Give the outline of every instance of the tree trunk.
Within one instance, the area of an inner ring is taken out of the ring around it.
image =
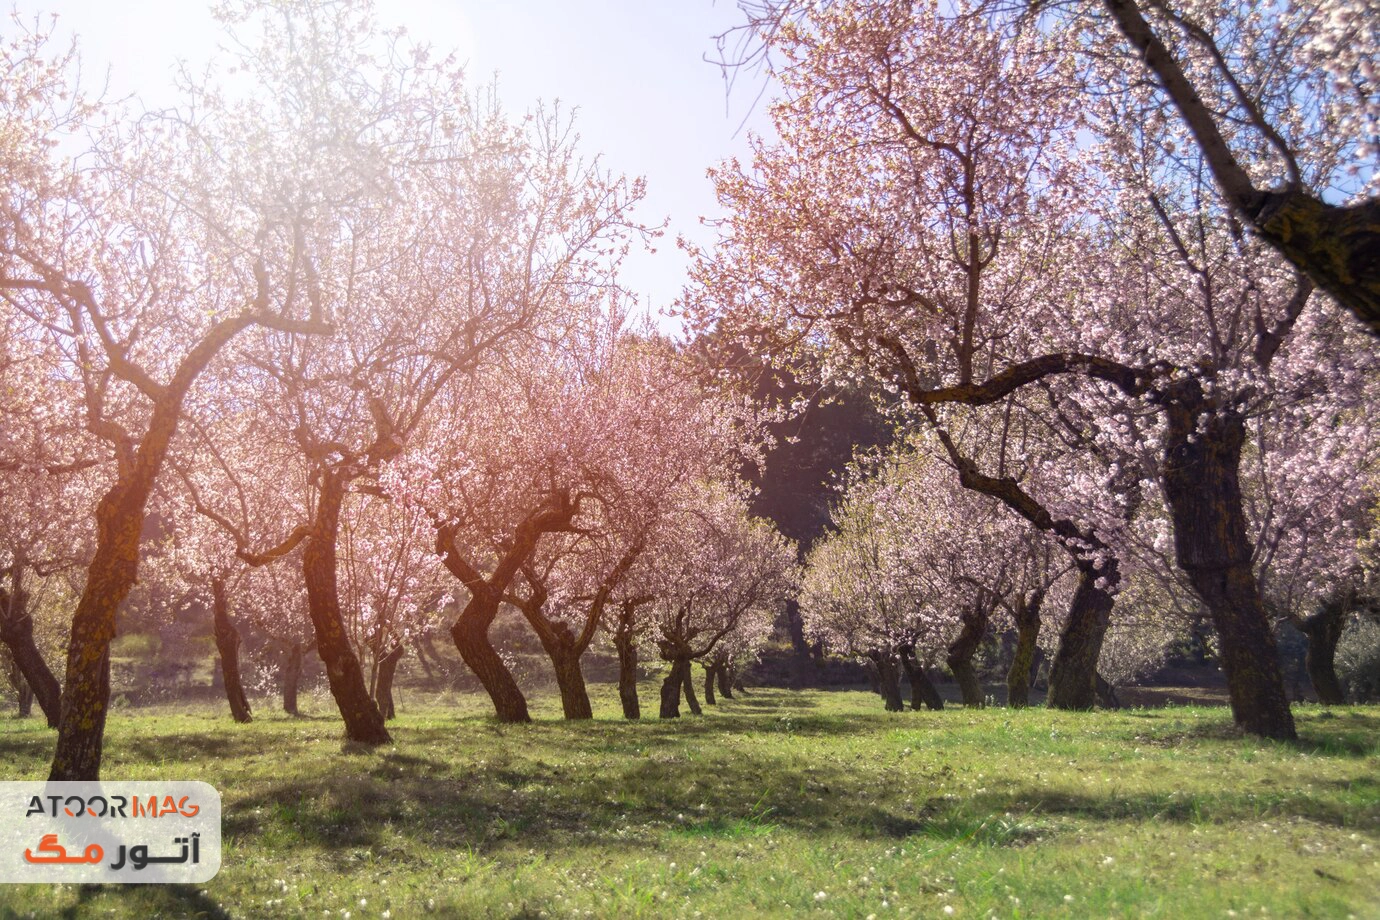
[[[59,724],[61,695],[59,683],[48,666],[34,640],[32,619],[26,608],[27,596],[21,588],[9,596],[0,591],[0,639],[13,657],[14,664],[25,685],[37,699],[50,727],[56,728]]]
[[[704,665],[704,692],[706,705],[717,705],[717,701],[715,697],[714,683],[717,672],[715,666]]]
[[[15,672],[18,679],[16,688],[18,709],[18,717],[23,718],[31,718],[35,694],[21,673]]]
[[[308,598],[309,613],[314,629],[317,653],[325,667],[329,686],[345,724],[346,735],[349,740],[371,745],[387,744],[392,741],[382,714],[369,693],[358,658],[348,637],[340,610],[337,575],[337,557],[339,516],[345,493],[345,481],[336,473],[329,471],[324,474],[312,533],[305,541],[302,560]]]
[[[875,660],[871,660],[869,653],[869,659],[872,665],[864,669],[867,676],[871,692],[884,696],[881,683],[880,674],[880,670]]]
[[[450,631],[457,648],[466,664],[481,682],[495,707],[496,716],[500,722],[518,723],[531,721],[525,698],[512,675],[490,642],[488,632],[497,614],[501,597],[485,586],[475,591]]]
[[[880,691],[887,712],[902,712],[904,707],[900,691],[898,669],[894,656],[875,649],[867,654],[875,664]]]
[[[374,700],[385,720],[394,719],[396,712],[392,688],[396,674],[397,668],[405,653],[404,647],[400,642],[387,653],[379,658],[374,684]]]
[[[1344,597],[1336,596],[1326,600],[1317,612],[1296,625],[1307,639],[1305,666],[1319,702],[1325,705],[1345,705],[1346,694],[1335,668],[1335,653],[1341,635],[1344,629],[1349,605]]]
[[[240,723],[252,722],[251,708],[243,688],[239,667],[238,652],[241,641],[239,633],[229,615],[225,583],[222,578],[212,578],[213,614],[213,630],[223,677],[224,688],[233,719]]]
[[[1114,686],[1099,673],[1095,673],[1095,689],[1098,705],[1105,709],[1115,710],[1121,708],[1120,702],[1116,695]]]
[[[668,658],[672,667],[663,682],[661,689],[661,700],[659,717],[663,719],[680,718],[679,703],[684,683],[690,668],[690,663],[688,659],[680,658]]]
[[[177,407],[158,406],[133,468],[126,471],[99,501],[96,512],[97,544],[71,624],[64,684],[60,702],[58,737],[49,776],[50,781],[98,781],[109,698],[109,646],[116,633],[116,612],[137,580],[140,541],[148,498],[177,424]]]
[[[682,675],[682,685],[686,703],[692,714],[697,715],[702,715],[702,709],[695,693],[691,663],[687,659]]]
[[[16,693],[18,706],[18,714],[21,719],[31,717],[34,694],[19,668],[12,655],[5,649],[0,648],[0,668]]]
[[[623,630],[621,622],[614,634],[614,643],[618,654],[619,668],[618,686],[621,705],[625,719],[640,719],[640,705],[637,689],[637,648],[631,629]]]
[[[972,660],[986,632],[989,618],[985,609],[977,605],[963,609],[961,616],[962,627],[958,636],[949,647],[946,658],[946,663],[959,686],[964,706],[981,708],[985,702],[983,689],[973,665]]]
[[[943,710],[943,700],[914,653],[914,643],[901,648],[901,662],[911,687],[911,708],[918,711],[922,704],[931,711]]]
[[[303,664],[304,653],[301,643],[292,642],[285,652],[282,668],[282,704],[284,712],[290,715],[296,716],[300,715],[298,708],[298,690]]]
[[[1245,421],[1233,411],[1211,411],[1196,381],[1191,378],[1175,387],[1165,398],[1168,418],[1161,475],[1174,526],[1177,560],[1211,614],[1217,632],[1235,723],[1249,734],[1292,741],[1297,736],[1284,685],[1275,638],[1251,566],[1252,549],[1245,520],[1239,480],[1239,463],[1245,439]]]
[[[592,718],[592,708],[582,672],[579,653],[572,648],[561,648],[554,652],[549,651],[562,701],[564,718],[568,720],[584,720]]]
[[[1114,586],[1120,578],[1116,559],[1107,558],[1101,566],[1090,560],[1079,560],[1079,580],[1070,604],[1069,615],[1050,669],[1047,705],[1052,708],[1070,710],[1090,710],[1094,707],[1096,669],[1114,601],[1111,591],[1098,586],[1099,581]]]
[[[733,699],[732,682],[731,671],[733,670],[732,666],[728,664],[724,664],[717,669],[717,684],[720,695],[727,699]]]
[[[1017,598],[1014,614],[1017,630],[1017,642],[1007,677],[1008,691],[1008,707],[1023,708],[1029,706],[1029,693],[1038,642],[1038,635],[1041,624],[1040,615],[1044,591],[1032,591],[1029,597],[1023,596]]]

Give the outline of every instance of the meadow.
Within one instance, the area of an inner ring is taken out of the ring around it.
[[[555,697],[536,699],[532,725],[499,725],[475,696],[409,697],[391,728],[397,744],[374,751],[346,744],[325,699],[296,719],[274,713],[266,700],[252,725],[233,725],[218,707],[137,708],[111,713],[103,776],[122,779],[203,779],[223,794],[225,849],[221,873],[205,886],[0,886],[0,916],[11,917],[706,917],[815,915],[841,917],[1380,917],[1380,707],[1298,708],[1301,742],[1288,744],[1242,737],[1223,707],[1178,707],[1086,713],[1000,709],[884,713],[873,694],[759,689],[680,721],[623,722],[611,687],[598,685],[593,722],[564,723]],[[43,777],[54,739],[39,719],[0,719],[0,779]]]

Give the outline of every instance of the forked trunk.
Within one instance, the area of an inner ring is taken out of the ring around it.
[[[1096,670],[1115,597],[1110,592],[1119,579],[1118,565],[1115,559],[1107,558],[1100,567],[1095,561],[1078,559],[1079,578],[1070,606],[1069,615],[1050,669],[1047,705],[1052,708],[1068,710],[1090,710],[1095,704]],[[1109,588],[1099,587],[1099,580]]]
[[[371,745],[391,743],[383,715],[369,693],[360,663],[346,632],[339,604],[337,573],[337,554],[339,515],[344,497],[344,481],[333,472],[324,475],[312,532],[305,542],[302,561],[308,599],[309,612],[315,635],[317,652],[325,667],[329,686],[345,725],[348,740]]]
[[[395,702],[392,690],[398,666],[405,653],[404,647],[400,642],[378,660],[374,684],[374,700],[385,720],[394,719],[396,714]]]
[[[451,633],[461,657],[479,680],[493,702],[496,716],[500,722],[518,723],[531,721],[525,698],[512,675],[490,642],[488,631],[497,614],[501,598],[488,588],[475,591],[452,627]]]
[[[60,714],[60,686],[37,646],[33,634],[33,621],[26,608],[27,595],[21,588],[10,595],[0,592],[0,640],[10,652],[16,670],[28,695],[29,704],[35,697],[46,718],[49,727],[57,728]],[[21,709],[25,698],[21,690]]]
[[[238,630],[230,618],[225,584],[222,578],[212,578],[213,611],[213,633],[218,652],[226,695],[233,719],[240,723],[248,723],[252,721],[250,706],[243,688],[239,666],[238,653],[241,640]]]
[[[1252,547],[1248,535],[1239,480],[1239,465],[1245,438],[1245,422],[1235,411],[1211,411],[1195,381],[1189,378],[1166,398],[1168,422],[1165,438],[1162,478],[1174,525],[1177,561],[1211,614],[1216,630],[1235,723],[1247,733],[1264,737],[1291,740],[1297,736],[1284,685],[1275,638],[1251,567]]]
[[[868,653],[876,668],[880,692],[887,712],[903,712],[904,706],[900,690],[898,669],[894,655],[875,649]]]
[[[662,684],[660,696],[660,709],[659,716],[663,719],[671,719],[680,717],[679,703],[686,677],[690,670],[690,660],[685,658],[670,658],[671,667]]]
[[[1346,598],[1339,596],[1326,600],[1317,612],[1297,625],[1307,640],[1305,666],[1319,702],[1325,705],[1345,705],[1346,694],[1335,668],[1335,656],[1338,643],[1346,622],[1347,607]]]
[[[1014,613],[1017,630],[1017,641],[1007,677],[1008,695],[1008,706],[1015,708],[1023,708],[1029,706],[1029,693],[1035,661],[1040,625],[1040,613],[1044,591],[1033,591],[1029,597],[1022,596],[1017,598]]]
[[[300,715],[298,708],[298,691],[303,665],[304,652],[301,644],[293,642],[285,651],[282,667],[282,704],[284,712],[290,715],[296,716]]]
[[[911,710],[919,710],[922,704],[931,711],[943,710],[943,700],[914,653],[914,643],[901,648],[901,662],[911,687]]]
[[[963,703],[968,707],[981,708],[985,702],[982,686],[973,663],[974,656],[986,632],[989,618],[985,608],[979,605],[973,605],[963,610],[960,617],[962,625],[959,634],[949,647],[946,657],[946,662],[959,687]]]
[[[621,628],[614,633],[614,642],[618,655],[619,666],[618,689],[624,717],[628,719],[640,719],[640,704],[637,688],[637,648],[631,629],[625,630]]]

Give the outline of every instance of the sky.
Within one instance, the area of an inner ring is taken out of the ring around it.
[[[650,225],[669,219],[668,234],[656,243],[657,252],[631,254],[622,278],[654,315],[674,299],[684,283],[686,260],[673,241],[678,233],[707,244],[714,230],[701,226],[699,217],[720,214],[706,168],[732,155],[748,160],[747,132],[770,133],[761,78],[741,81],[729,95],[719,68],[704,58],[716,58],[714,36],[742,21],[732,0],[379,0],[375,11],[382,27],[403,26],[413,38],[428,42],[439,52],[456,51],[474,84],[497,78],[501,98],[512,112],[525,111],[538,99],[575,107],[583,154],[599,154],[608,170],[647,178],[647,197],[639,216]],[[20,14],[57,13],[60,35],[76,34],[87,80],[97,83],[108,71],[111,94],[137,93],[155,105],[173,100],[173,76],[179,59],[195,64],[211,57],[221,37],[206,3],[195,0],[140,0],[122,4],[111,0],[18,0]]]

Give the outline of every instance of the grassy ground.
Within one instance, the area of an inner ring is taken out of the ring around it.
[[[206,886],[0,886],[0,916],[261,917],[606,917],[893,916],[1020,917],[1380,917],[1380,708],[1299,709],[1299,745],[1241,739],[1222,708],[1175,708],[1087,714],[1002,710],[884,714],[871,694],[761,691],[676,723],[620,721],[612,693],[600,687],[593,723],[564,724],[554,699],[537,700],[535,724],[499,727],[476,700],[409,700],[393,730],[397,746],[374,751],[343,750],[338,722],[323,701],[312,718],[289,719],[267,711],[251,726],[236,726],[218,709],[137,709],[111,714],[104,774],[119,779],[205,779],[223,795],[226,844],[222,871]],[[44,776],[53,738],[39,720],[0,719],[0,780]]]

